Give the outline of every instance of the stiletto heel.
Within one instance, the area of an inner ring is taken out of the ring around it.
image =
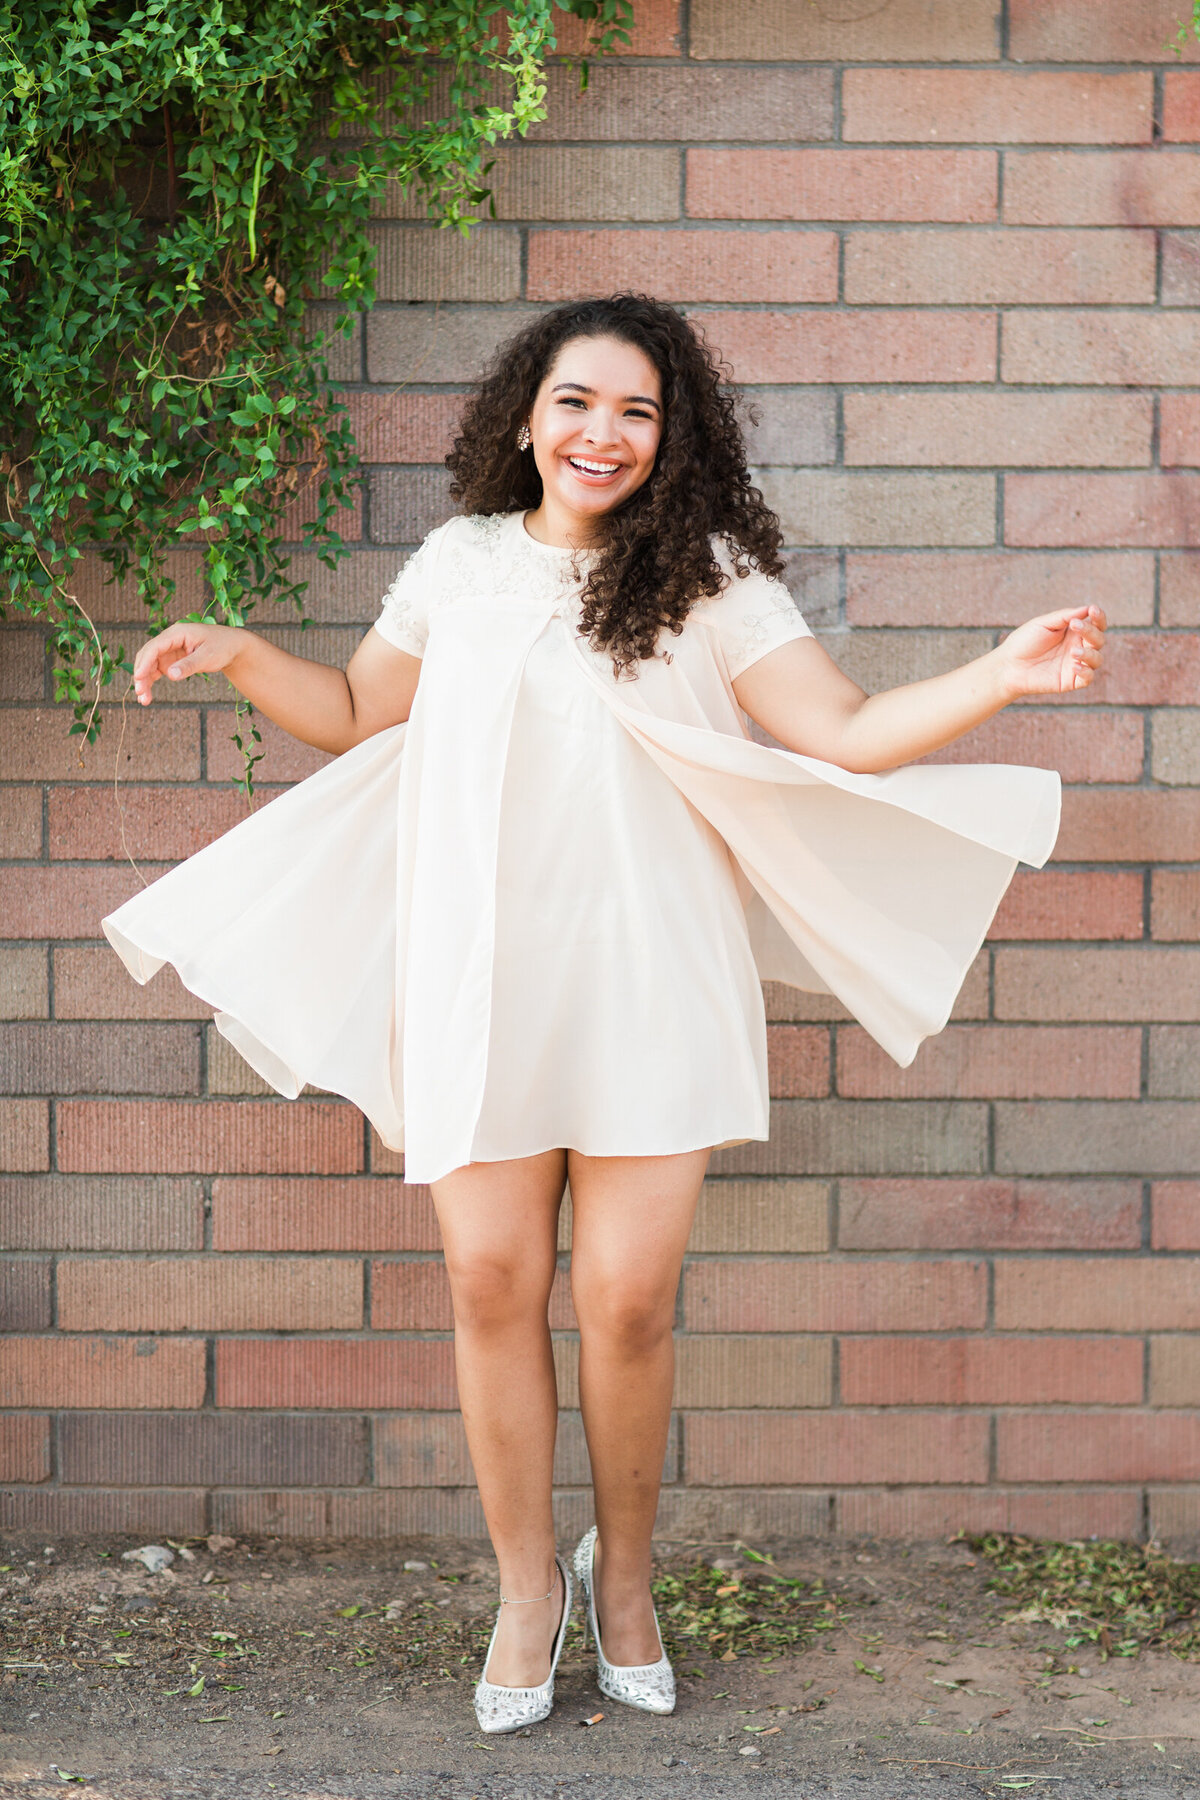
[[[594,1589],[594,1556],[597,1528],[593,1525],[580,1541],[573,1558],[575,1574],[585,1593],[585,1645],[589,1632],[596,1649],[598,1669],[597,1677],[599,1689],[610,1699],[656,1714],[669,1714],[675,1709],[676,1692],[673,1669],[662,1645],[656,1614],[655,1621],[661,1654],[656,1662],[644,1665],[613,1665],[604,1656],[595,1606]]]
[[[509,1687],[488,1682],[487,1672],[500,1621],[499,1609],[489,1644],[483,1670],[476,1687],[474,1697],[475,1714],[481,1730],[487,1733],[502,1733],[515,1731],[547,1717],[553,1708],[555,1675],[571,1612],[573,1593],[571,1575],[564,1560],[556,1554],[555,1563],[563,1583],[563,1608],[553,1647],[550,1672],[547,1680],[536,1687]],[[501,1608],[506,1600],[501,1595]]]

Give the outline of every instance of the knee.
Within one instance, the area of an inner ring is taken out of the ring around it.
[[[583,1338],[603,1342],[610,1351],[632,1359],[651,1353],[671,1336],[674,1320],[674,1289],[667,1291],[625,1277],[602,1285],[580,1283],[574,1288],[573,1299]]]
[[[550,1280],[544,1282],[533,1279],[529,1266],[504,1254],[477,1253],[446,1259],[456,1325],[482,1332],[502,1330],[515,1323],[546,1314]]]

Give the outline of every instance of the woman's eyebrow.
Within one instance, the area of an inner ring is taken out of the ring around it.
[[[556,385],[550,392],[555,393],[566,389],[595,397],[595,390],[583,384],[571,382],[563,382]],[[637,395],[624,396],[626,404],[635,402],[652,406],[657,410],[661,410],[658,402],[649,396]]]

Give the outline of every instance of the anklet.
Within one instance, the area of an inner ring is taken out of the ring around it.
[[[519,1600],[508,1597],[501,1592],[500,1597],[500,1604],[530,1604],[551,1598],[556,1590],[558,1583],[556,1570],[556,1578],[547,1594]]]

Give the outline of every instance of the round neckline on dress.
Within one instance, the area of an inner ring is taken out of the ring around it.
[[[521,537],[525,543],[540,551],[559,557],[589,556],[592,552],[586,547],[577,550],[569,546],[557,546],[546,543],[534,537],[526,528],[525,521],[527,510],[514,512],[511,516]]]

